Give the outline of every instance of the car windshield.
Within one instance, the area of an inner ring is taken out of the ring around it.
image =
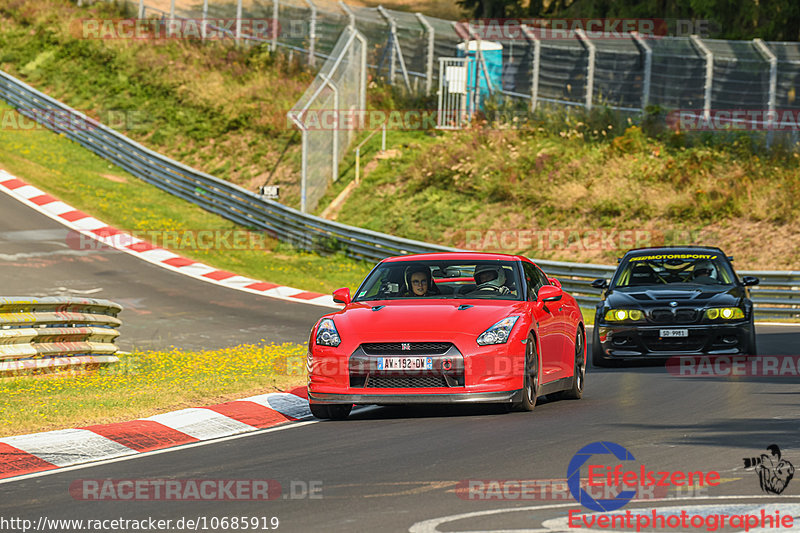
[[[649,254],[630,257],[618,273],[614,285],[616,287],[674,284],[732,285],[735,278],[727,261],[719,254],[666,253],[664,254]]]
[[[409,299],[467,299],[518,300],[522,299],[520,282],[515,262],[509,261],[474,261],[453,260],[449,261],[395,261],[382,263],[373,270],[358,290],[354,301]]]

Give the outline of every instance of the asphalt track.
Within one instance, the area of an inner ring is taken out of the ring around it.
[[[586,392],[582,401],[543,401],[533,413],[510,413],[484,406],[365,408],[343,422],[313,422],[172,451],[0,483],[0,518],[51,519],[172,519],[174,532],[176,520],[205,518],[208,530],[235,531],[232,527],[212,527],[211,519],[227,517],[278,517],[281,531],[309,532],[562,530],[548,522],[579,506],[541,508],[572,501],[559,497],[553,501],[464,499],[455,492],[457,484],[466,480],[527,480],[564,479],[570,458],[586,443],[603,440],[622,444],[649,470],[719,471],[726,482],[688,496],[744,496],[743,500],[699,500],[714,505],[748,502],[778,502],[790,515],[799,516],[800,480],[792,481],[782,496],[763,499],[755,473],[742,470],[742,457],[759,456],[770,443],[780,445],[786,459],[800,466],[800,429],[798,425],[798,378],[678,378],[658,366],[588,370]],[[55,291],[101,291],[89,294],[126,304],[124,337],[140,346],[212,347],[261,339],[300,341],[324,309],[273,300],[208,285],[158,268],[121,253],[74,253],[50,234],[57,224],[0,195],[0,268],[5,294],[51,294]],[[279,481],[283,495],[274,501],[84,501],[70,496],[70,484],[83,479],[233,480],[266,479]],[[760,352],[774,355],[800,354],[800,327],[758,326]],[[464,513],[478,514],[434,527],[429,521]],[[628,506],[687,506],[699,503],[677,500]],[[303,493],[308,487],[318,487],[312,499]],[[3,531],[22,531],[8,524]],[[48,531],[75,530],[51,527]],[[672,491],[667,496],[687,496]]]
[[[254,343],[263,340],[280,342],[306,342],[311,328],[318,318],[328,311],[323,307],[283,301],[240,292],[198,281],[158,267],[116,250],[77,250],[67,238],[68,231],[65,227],[4,194],[0,194],[0,277],[3,296],[81,296],[110,299],[123,305],[121,336],[118,343],[123,350],[167,348],[172,345],[185,349],[213,349],[245,343]]]

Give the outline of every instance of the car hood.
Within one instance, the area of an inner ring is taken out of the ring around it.
[[[675,284],[666,289],[658,286],[628,287],[618,288],[608,291],[605,302],[607,307],[637,307],[648,308],[670,306],[671,302],[676,302],[678,307],[691,307],[696,308],[722,306],[736,306],[740,304],[745,294],[741,287],[727,285],[721,286],[694,284]]]
[[[415,338],[419,334],[427,334],[432,339],[450,335],[467,334],[478,335],[498,321],[510,315],[520,314],[524,313],[524,302],[506,301],[461,300],[439,300],[419,302],[391,301],[379,301],[354,303],[332,316],[339,332],[344,337],[350,334],[357,335],[362,342],[407,339],[411,333]],[[459,310],[460,307],[469,307]]]

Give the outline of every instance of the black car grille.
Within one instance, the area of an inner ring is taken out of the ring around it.
[[[366,387],[371,388],[445,388],[449,386],[443,376],[405,376],[401,377],[383,376],[370,376],[367,381]]]
[[[365,343],[360,346],[366,355],[438,355],[446,353],[451,347],[453,343],[443,342],[413,342],[407,343],[391,342],[385,343]],[[404,350],[402,344],[407,344],[409,349]]]
[[[657,324],[688,324],[697,322],[698,316],[698,311],[695,309],[681,309],[657,308],[650,311],[650,318],[652,323]]]

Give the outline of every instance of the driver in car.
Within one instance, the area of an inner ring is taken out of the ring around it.
[[[715,269],[711,262],[707,260],[701,260],[696,263],[693,270],[692,277],[692,282],[706,284],[713,283],[717,283],[718,281],[715,276]]]
[[[506,276],[502,267],[491,265],[478,265],[474,272],[474,279],[477,286],[474,292],[486,293],[487,292],[496,292],[500,294],[507,294],[511,292],[505,284]]]
[[[430,269],[424,266],[415,266],[408,269],[407,275],[407,285],[408,289],[403,296],[412,297],[439,295],[440,291],[433,281]]]

